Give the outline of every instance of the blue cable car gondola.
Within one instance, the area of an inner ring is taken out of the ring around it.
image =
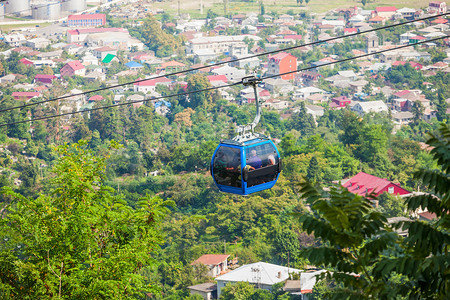
[[[254,77],[248,77],[241,80],[245,86],[252,85],[254,89],[256,106],[257,110],[255,119],[252,123],[238,128],[238,135],[231,140],[224,140],[219,144],[214,153],[211,162],[210,168],[212,176],[216,185],[220,191],[242,195],[247,195],[256,192],[272,188],[275,184],[281,171],[281,161],[279,153],[274,143],[267,137],[261,134],[254,133],[254,129],[258,123],[260,118],[260,109],[256,87],[261,80]]]

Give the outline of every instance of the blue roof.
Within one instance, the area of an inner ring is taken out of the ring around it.
[[[124,65],[130,68],[143,67],[143,65],[141,65],[141,64],[134,61],[131,61],[127,63]]]
[[[155,108],[156,108],[160,106],[165,105],[167,107],[171,107],[171,103],[167,101],[163,100],[160,101],[155,103],[154,104]]]

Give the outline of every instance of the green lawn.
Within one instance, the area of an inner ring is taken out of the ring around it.
[[[317,0],[311,0],[307,5],[303,2],[303,6],[297,6],[296,0],[263,0],[266,13],[273,11],[280,14],[285,13],[289,10],[293,10],[296,12],[303,10],[307,10],[316,13],[323,13],[329,10],[337,8],[343,8],[355,6],[361,6],[361,1],[351,0],[331,0],[327,1]],[[207,9],[211,9],[215,12],[223,15],[224,10],[223,1],[215,0],[211,1],[203,0],[204,14],[200,15],[200,4],[201,0],[195,0],[191,1],[180,1],[180,11],[189,13],[193,18],[197,17],[206,16]],[[428,6],[429,0],[417,0],[413,1],[401,0],[392,0],[388,2],[385,0],[375,0],[369,2],[365,8],[372,9],[378,6],[395,6],[399,8],[405,7],[418,8],[424,8]],[[259,12],[259,1],[251,2],[233,2],[229,1],[228,6],[228,11],[232,14],[254,12]],[[169,0],[164,2],[156,2],[152,5],[156,8],[161,8],[172,15],[178,13],[178,0]]]

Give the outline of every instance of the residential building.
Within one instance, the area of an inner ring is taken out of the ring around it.
[[[83,14],[79,15],[69,15],[68,18],[67,23],[68,27],[97,27],[104,26],[106,23],[106,15],[104,14]]]
[[[296,99],[305,99],[308,97],[309,97],[314,94],[324,94],[325,92],[325,91],[319,88],[313,87],[304,87],[306,88],[301,88],[296,90],[293,95],[293,98]]]
[[[261,262],[245,265],[216,278],[217,284],[217,295],[220,299],[222,289],[228,284],[232,284],[238,282],[247,282],[258,288],[269,290],[271,290],[273,285],[284,281],[289,278],[290,273],[295,273],[300,274],[302,270]]]
[[[226,65],[219,68],[217,68],[211,71],[211,73],[218,75],[224,75],[227,77],[228,81],[233,81],[231,82],[240,81],[244,76],[245,78],[246,74],[244,70],[240,70],[234,67],[231,67]]]
[[[203,297],[203,299],[208,300],[217,299],[217,285],[214,283],[203,283],[196,285],[187,287],[189,288],[191,296],[192,295],[196,295],[197,294]]]
[[[309,299],[308,295],[312,294],[313,288],[316,282],[317,278],[321,273],[326,272],[323,270],[319,270],[315,271],[311,271],[301,272],[299,280],[286,280],[283,289],[284,291],[299,297],[298,299],[307,300]]]
[[[397,12],[397,8],[393,6],[386,6],[384,7],[376,7],[374,11],[374,14],[378,16],[380,16],[387,19],[392,19],[392,18],[395,14]]]
[[[52,84],[54,79],[58,78],[54,75],[42,74],[37,74],[34,79],[34,83],[38,83],[48,84]]]
[[[38,97],[41,95],[39,92],[14,92],[13,91],[12,96],[15,100],[29,100],[33,98]]]
[[[133,71],[138,72],[144,68],[144,66],[139,63],[134,61],[131,61],[125,64],[125,66],[131,71]]]
[[[45,38],[35,38],[26,41],[25,45],[34,49],[42,49],[46,47],[50,44],[50,40]]]
[[[399,185],[384,179],[362,172],[361,172],[346,181],[346,182],[341,185],[346,188],[351,192],[358,195],[364,196],[368,194],[373,194],[376,196],[378,196],[385,192],[391,194],[400,195],[409,194],[410,192]]]
[[[13,47],[18,47],[25,43],[26,41],[26,39],[24,35],[20,33],[11,33],[13,34],[5,35],[4,38],[4,42],[10,46]]]
[[[142,92],[146,94],[155,92],[156,90],[156,85],[160,84],[168,86],[172,81],[169,79],[165,77],[159,77],[161,78],[149,79],[137,82],[134,83],[134,92]]]
[[[256,42],[262,39],[258,37],[251,35],[238,35],[236,36],[221,36],[203,37],[195,38],[188,42],[186,46],[186,54],[193,54],[199,50],[209,50],[213,53],[219,55],[224,53],[229,52],[230,46],[237,44],[242,44],[245,38],[251,39]]]
[[[333,98],[332,98],[331,102],[329,106],[331,107],[329,108],[334,108],[338,109],[345,108],[346,106],[351,104],[351,99],[350,99],[345,96],[341,96]]]
[[[97,48],[93,50],[93,55],[99,59],[99,60],[103,60],[108,54],[111,54],[115,56],[117,55],[117,49],[108,46],[104,46],[104,47]]]
[[[363,115],[372,112],[378,113],[383,112],[388,112],[388,108],[384,102],[380,100],[375,101],[365,102],[360,102],[353,106],[352,109],[354,111],[360,115]]]
[[[86,69],[84,65],[79,61],[78,60],[74,60],[65,64],[61,69],[60,72],[61,76],[64,77],[66,76],[71,77],[75,75],[82,76],[84,76],[86,72]]]
[[[368,83],[368,81],[364,80],[357,80],[359,81],[354,81],[349,83],[350,87],[354,93],[359,94],[361,94],[363,89]]]
[[[392,115],[392,119],[395,125],[404,125],[410,123],[413,119],[414,115],[410,112],[406,111],[402,112],[399,112]]]
[[[205,254],[198,258],[198,259],[191,263],[191,265],[195,266],[197,264],[202,264],[207,266],[208,268],[208,276],[215,277],[219,276],[222,272],[226,272],[228,269],[228,265],[227,260],[230,255],[224,254]]]
[[[429,3],[428,10],[427,8],[428,13],[435,14],[442,14],[447,12],[447,8],[446,3],[445,1],[433,1]]]
[[[297,68],[297,58],[291,54],[285,52],[281,52],[274,55],[268,57],[268,67],[267,76],[276,76],[285,73],[295,71]],[[281,75],[281,79],[286,80],[294,80],[294,73],[289,74]]]

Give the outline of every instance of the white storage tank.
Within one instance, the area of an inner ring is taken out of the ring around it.
[[[62,4],[62,9],[64,12],[68,12],[73,13],[82,11],[86,10],[87,7],[86,0],[64,0]]]
[[[4,3],[0,3],[0,20],[4,20],[5,10],[5,5]]]
[[[45,2],[36,2],[31,6],[32,10],[32,17],[33,19],[42,20],[54,20],[60,18],[61,7],[61,3],[58,1],[49,1]]]
[[[8,0],[10,1],[6,1],[6,4],[5,9],[7,14],[11,14],[23,16],[21,15],[29,15],[31,14],[30,7],[30,0]]]

